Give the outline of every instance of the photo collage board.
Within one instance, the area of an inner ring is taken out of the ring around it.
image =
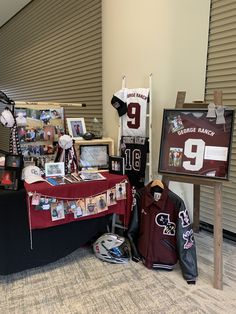
[[[16,105],[14,114],[16,119],[19,140],[24,160],[24,166],[31,165],[36,165],[43,168],[46,162],[47,163],[55,160],[56,144],[59,137],[65,133],[64,112],[63,107],[58,106],[54,106],[50,103],[41,105],[36,103],[30,104],[32,103],[24,105]]]

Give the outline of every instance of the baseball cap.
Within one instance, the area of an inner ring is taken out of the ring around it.
[[[24,181],[29,184],[41,181],[45,181],[45,179],[43,179],[41,175],[41,171],[39,167],[35,166],[32,166],[30,165],[23,168],[22,173],[22,180],[26,180]]]
[[[127,103],[125,102],[126,98],[127,91],[126,90],[128,89],[122,89],[120,90],[114,94],[111,100],[111,103],[114,108],[118,110],[117,111],[119,115],[120,116],[124,115],[127,111]]]

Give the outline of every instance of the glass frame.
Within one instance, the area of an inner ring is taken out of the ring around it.
[[[85,145],[87,144],[81,144],[79,147],[79,163],[80,167],[85,168],[89,168],[108,169],[109,167],[109,145],[107,144],[92,144]]]
[[[162,128],[159,159],[158,170],[159,174],[168,174],[194,176],[212,179],[216,179],[229,180],[229,170],[232,140],[232,134],[234,119],[234,109],[224,109],[225,124],[216,124],[216,118],[207,118],[208,109],[182,109],[164,109],[163,114]]]

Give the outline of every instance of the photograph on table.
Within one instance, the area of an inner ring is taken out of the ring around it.
[[[113,174],[125,175],[125,158],[120,156],[109,156],[109,172]]]
[[[64,162],[57,162],[53,163],[45,163],[45,176],[48,177],[64,176],[65,174],[65,167]]]
[[[234,121],[234,110],[228,109],[221,107],[224,111],[216,109],[214,117],[208,115],[208,109],[164,109],[163,118],[159,161],[158,172],[162,174],[172,174],[194,176],[207,178],[228,180],[231,150],[233,125]]]
[[[84,118],[68,118],[66,119],[67,123],[68,131],[72,138],[76,140],[82,139],[83,135],[86,133],[86,129],[85,122]]]
[[[17,171],[9,169],[5,169],[5,167],[0,167],[0,187],[7,190],[17,190],[18,188],[19,179],[17,176]]]

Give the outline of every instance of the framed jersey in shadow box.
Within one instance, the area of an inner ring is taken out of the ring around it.
[[[168,174],[176,174],[201,177],[228,180],[233,126],[234,120],[234,110],[228,109],[224,109],[222,113],[222,106],[220,110],[216,108],[209,118],[208,109],[164,109],[160,149],[159,164],[158,169],[159,173]]]

